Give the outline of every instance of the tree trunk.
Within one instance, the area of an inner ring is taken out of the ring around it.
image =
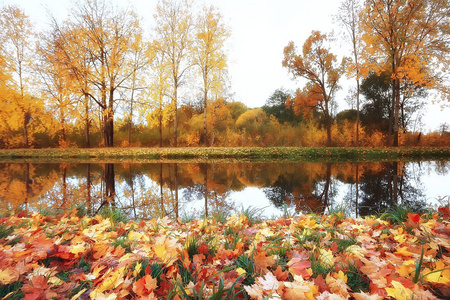
[[[114,207],[115,203],[115,177],[114,164],[110,163],[106,163],[108,164],[105,164],[105,194],[106,202],[111,203]]]
[[[356,185],[356,190],[355,201],[355,205],[356,209],[355,210],[355,214],[358,219],[359,215],[358,217],[359,194],[359,164],[357,161],[356,166],[356,181],[355,179]]]
[[[207,90],[205,86],[204,95],[204,147],[208,147],[207,138]]]
[[[204,193],[205,205],[205,218],[208,218],[208,164],[205,164],[205,183],[204,187],[205,189]]]
[[[159,118],[159,147],[162,148],[162,109],[160,109]]]
[[[160,163],[160,172],[159,176],[160,194],[160,199],[161,211],[165,217],[166,214],[164,206],[163,188],[163,165],[164,164]]]
[[[215,108],[213,105],[213,114],[211,128],[211,142],[210,146],[214,146],[215,138],[215,130],[214,132],[215,125],[215,119],[216,115]]]
[[[178,194],[178,166],[176,162],[174,165],[174,170],[175,188],[174,186],[175,192],[175,209],[174,207],[176,219],[178,220],[179,216],[179,211]]]
[[[87,196],[86,194],[86,199],[87,205],[86,203],[88,213],[91,213],[92,211],[91,191],[91,187],[92,183],[91,178],[91,166],[88,162],[86,172],[86,190]]]
[[[394,162],[393,165],[392,172],[393,170],[393,201],[395,205],[396,205],[400,204],[398,202],[398,162]]]
[[[89,97],[86,93],[84,96],[85,100],[85,137],[86,147],[89,148],[91,147],[90,140],[90,127],[89,108]]]
[[[67,199],[67,166],[68,165],[64,164],[62,166],[62,195],[63,205],[64,209],[66,207]]]
[[[129,176],[130,188],[132,201],[132,205],[134,214],[134,218],[137,219],[137,214],[135,200],[134,182],[133,177],[132,165],[130,163],[129,165]]]
[[[394,100],[395,103],[394,108],[394,122],[393,126],[394,130],[394,139],[393,146],[398,148],[399,144],[399,122],[400,94],[399,88],[400,82],[399,84],[399,79],[395,79],[394,82],[395,89]]]
[[[173,142],[173,146],[176,147],[177,147],[177,128],[178,124],[177,109],[177,82],[175,82],[174,89],[174,129],[173,138],[174,138]]]
[[[24,140],[24,144],[25,148],[28,148],[29,146],[29,140],[28,131],[27,127],[29,118],[29,113],[27,112],[24,113],[23,126]]]
[[[356,147],[359,147],[359,133],[360,115],[360,107],[359,109],[360,103],[360,90],[359,75],[357,75],[357,80],[356,78],[357,84],[357,107],[356,126]]]
[[[113,117],[114,119],[113,115],[112,108],[110,108],[106,110],[105,123],[104,131],[105,137],[105,146],[108,147],[113,147],[113,138],[114,130],[113,125],[114,127]]]
[[[331,182],[331,165],[332,164],[328,163],[326,165],[326,176],[323,194],[324,195],[323,199],[324,211],[330,205],[329,200],[329,193]]]
[[[332,143],[331,132],[331,118],[328,114],[326,117],[326,122],[327,138],[327,146],[330,147],[331,147]]]

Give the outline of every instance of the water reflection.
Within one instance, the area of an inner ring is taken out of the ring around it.
[[[61,164],[7,163],[0,164],[0,208],[4,211],[34,211],[40,209],[65,210],[81,202],[86,206],[88,213],[94,214],[106,206],[115,206],[124,209],[131,218],[150,218],[166,216],[177,218],[185,215],[208,216],[247,207],[250,202],[264,208],[266,216],[279,215],[286,206],[298,212],[310,212],[321,213],[337,205],[342,205],[354,215],[361,216],[377,213],[401,203],[420,207],[425,207],[437,198],[448,199],[450,191],[445,185],[440,191],[430,190],[423,182],[424,178],[449,178],[449,161],[435,162],[343,163],[338,164],[326,163],[232,163],[205,163],[199,164],[183,163],[123,164]],[[241,196],[249,187],[259,189],[263,193],[255,193],[246,199]]]

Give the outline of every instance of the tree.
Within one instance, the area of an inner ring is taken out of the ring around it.
[[[294,78],[300,77],[309,80],[303,91],[297,90],[294,102],[295,109],[297,113],[301,113],[305,116],[309,116],[314,109],[318,109],[323,113],[325,120],[327,132],[327,145],[331,147],[331,126],[332,122],[331,107],[334,95],[339,88],[338,82],[344,72],[346,58],[338,65],[337,60],[335,55],[331,53],[326,45],[327,40],[327,36],[317,31],[313,31],[311,35],[304,43],[302,54],[298,55],[296,47],[292,41],[284,48],[284,54],[283,67],[287,68]]]
[[[372,130],[377,130],[387,134],[389,128],[389,123],[392,117],[391,102],[392,98],[391,91],[390,77],[389,73],[385,73],[377,74],[372,72],[362,81],[361,88],[361,92],[365,99],[362,106],[362,113],[363,117],[362,119],[363,125]]]
[[[59,52],[60,48],[56,46],[59,42],[56,32],[49,32],[51,33],[41,35],[39,45],[37,49],[40,57],[38,65],[36,69],[41,79],[41,92],[43,97],[46,101],[46,108],[57,113],[60,129],[60,145],[67,145],[66,131],[69,120],[69,116],[73,114],[74,111],[73,102],[71,98],[71,92],[73,88],[68,71],[62,63],[60,57],[65,54]]]
[[[214,6],[208,7],[204,6],[202,11],[197,18],[196,27],[196,36],[194,48],[195,61],[199,68],[202,79],[203,87],[202,86],[204,113],[204,146],[208,147],[207,120],[207,115],[209,103],[208,95],[215,91],[221,91],[224,83],[221,73],[226,69],[227,65],[226,56],[224,52],[224,41],[229,37],[230,33],[223,23],[221,15]]]
[[[274,91],[272,95],[267,99],[265,104],[262,109],[268,114],[275,116],[281,123],[299,121],[296,117],[295,113],[290,104],[292,104],[287,100],[292,97],[290,92],[281,88]]]
[[[125,83],[130,80],[137,70],[133,54],[133,46],[139,38],[140,27],[138,19],[135,13],[129,10],[121,9],[117,11],[109,7],[105,1],[86,0],[76,5],[72,12],[72,21],[66,22],[67,30],[60,30],[61,37],[65,34],[76,34],[77,38],[72,35],[61,45],[65,48],[67,68],[83,83],[89,83],[91,87],[81,87],[83,93],[96,103],[100,107],[103,123],[103,132],[104,146],[113,147],[114,123],[114,114],[116,107],[116,91],[124,87]],[[74,52],[71,48],[72,42],[79,38],[81,42],[74,45],[84,44],[82,48],[77,48],[78,52]],[[84,61],[77,60],[82,58]]]
[[[85,134],[85,147],[91,147],[90,136],[92,101],[90,97],[94,92],[94,86],[91,79],[91,70],[93,66],[89,53],[85,50],[88,48],[88,41],[84,39],[80,29],[70,22],[66,22],[64,26],[60,26],[55,18],[53,18],[51,32],[56,36],[52,38],[56,41],[54,42],[55,51],[61,55],[56,56],[59,65],[63,65],[68,74],[69,78],[72,83],[72,88],[71,93],[75,96],[80,95],[79,101],[83,108],[79,113],[84,122]],[[71,116],[75,119],[79,116],[76,114]]]
[[[168,123],[170,117],[169,114],[171,110],[165,99],[167,98],[169,89],[168,82],[170,74],[167,61],[164,57],[165,53],[162,49],[161,45],[158,41],[154,41],[150,46],[148,53],[150,64],[153,71],[152,73],[149,91],[152,100],[150,105],[147,106],[147,108],[151,107],[152,111],[150,114],[147,114],[147,123],[151,126],[156,123],[158,125],[159,133],[159,147],[162,147],[163,141],[163,137],[162,132],[164,124]]]
[[[129,81],[129,85],[124,88],[124,99],[128,93],[128,95],[130,104],[128,114],[128,145],[131,145],[131,135],[133,123],[133,117],[135,106],[137,96],[142,95],[142,91],[144,90],[144,80],[137,75],[143,75],[145,67],[149,64],[148,55],[146,55],[148,51],[148,44],[143,41],[143,35],[142,30],[139,25],[134,33],[134,36],[130,45],[130,56],[131,60],[129,66],[132,72],[131,78]]]
[[[450,14],[450,3],[446,0],[366,0],[364,9],[361,15],[361,25],[364,33],[363,38],[365,45],[365,60],[370,69],[379,72],[389,72],[392,82],[392,99],[393,121],[392,127],[394,136],[393,145],[398,147],[399,118],[401,86],[404,81],[417,86],[421,86],[438,89],[449,97],[448,81],[443,76],[448,69],[450,58],[450,28],[449,24]]]
[[[359,25],[360,23],[359,16],[361,8],[359,0],[344,0],[340,5],[337,19],[344,28],[346,32],[346,37],[352,48],[352,62],[348,64],[348,70],[351,77],[355,77],[356,83],[356,146],[359,147],[359,134],[360,112],[360,89],[361,67],[360,58],[362,50],[362,37]]]
[[[167,61],[171,76],[171,95],[173,106],[174,133],[173,142],[173,146],[177,147],[178,115],[177,117],[178,101],[178,91],[183,82],[186,72],[192,65],[192,60],[190,56],[190,50],[192,46],[192,40],[193,21],[190,2],[186,0],[160,0],[157,5],[156,12],[154,16],[156,24],[155,30],[157,39],[161,46],[160,50],[164,52],[164,57]]]
[[[388,72],[378,74],[371,72],[362,82],[361,87],[361,91],[365,99],[362,110],[363,114],[363,122],[366,126],[388,133],[391,128],[389,125],[392,120],[393,113],[392,106],[392,80]],[[424,88],[420,86],[408,85],[407,82],[402,82],[400,92],[401,96],[399,121],[405,131],[411,123],[412,118],[416,113],[420,118],[421,108],[423,105],[423,100],[426,95]]]
[[[8,88],[16,91],[16,96],[9,99],[17,107],[21,114],[24,142],[25,147],[29,147],[29,133],[28,126],[32,118],[32,112],[33,100],[29,93],[28,81],[31,76],[31,64],[33,37],[32,23],[29,18],[18,6],[9,5],[2,8],[0,12],[0,28],[2,28],[0,35],[0,40],[3,45],[0,49],[2,51],[1,55],[3,58],[7,69],[12,73],[7,83]]]

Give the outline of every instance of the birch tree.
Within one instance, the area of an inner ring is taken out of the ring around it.
[[[192,46],[193,20],[190,1],[186,0],[160,0],[157,5],[156,12],[154,16],[156,24],[155,32],[156,36],[156,40],[160,43],[161,49],[164,53],[164,59],[166,59],[170,72],[170,91],[173,109],[173,146],[177,148],[178,124],[178,116],[177,112],[178,106],[179,89],[185,78],[189,69],[193,66],[191,51]]]
[[[10,98],[21,114],[21,126],[23,129],[24,146],[28,148],[30,141],[28,125],[32,119],[33,104],[33,100],[30,95],[30,90],[29,81],[31,76],[32,66],[32,48],[34,37],[33,26],[29,18],[18,6],[13,5],[9,5],[2,8],[0,12],[0,28],[2,28],[0,35],[0,40],[2,44],[0,48],[2,57],[7,69],[11,75],[6,84],[8,88],[16,91],[16,96]]]
[[[227,57],[225,53],[224,44],[226,40],[231,34],[223,22],[222,16],[214,6],[208,7],[204,6],[201,12],[198,16],[196,24],[196,36],[194,50],[195,62],[199,68],[203,86],[202,87],[204,114],[204,146],[208,147],[208,138],[207,123],[208,115],[209,97],[215,92],[221,91],[225,81],[221,75],[227,67]]]

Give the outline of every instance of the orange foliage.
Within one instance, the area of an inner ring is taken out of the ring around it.
[[[382,220],[344,218],[337,220],[335,216],[302,215],[296,218],[282,218],[252,225],[245,216],[231,216],[222,223],[207,219],[203,221],[196,220],[185,224],[163,219],[139,222],[139,226],[133,222],[116,224],[100,216],[79,218],[75,213],[53,217],[45,217],[39,214],[28,215],[14,215],[0,220],[0,225],[13,230],[10,236],[0,239],[0,287],[9,286],[16,282],[20,283],[14,293],[22,293],[25,299],[77,298],[83,296],[98,299],[124,299],[135,298],[156,299],[167,298],[182,299],[189,295],[226,298],[235,295],[253,299],[267,298],[277,294],[282,299],[322,299],[335,298],[378,299],[382,297],[409,298],[419,294],[421,299],[436,299],[435,295],[449,297],[447,286],[450,282],[448,228],[448,215],[435,213],[424,216],[410,214],[402,225],[394,225]],[[339,252],[334,236],[346,237],[350,232],[356,243]],[[202,242],[196,247],[189,247],[190,255],[185,242],[192,236],[198,241],[216,240],[215,246]],[[121,246],[114,246],[122,237],[117,232],[125,233],[131,251],[126,253]],[[238,234],[239,240],[235,247],[229,250],[230,230]],[[328,268],[326,275],[316,273],[315,263]],[[313,232],[325,237],[312,243],[308,238]],[[355,273],[360,277],[355,287],[350,280]],[[247,257],[249,263],[245,270],[240,260]],[[423,264],[414,264],[423,252]],[[69,281],[59,279],[62,274],[69,274]],[[426,245],[420,242],[425,238],[430,241]],[[281,246],[287,250],[279,256]],[[78,293],[73,296],[74,288]]]

